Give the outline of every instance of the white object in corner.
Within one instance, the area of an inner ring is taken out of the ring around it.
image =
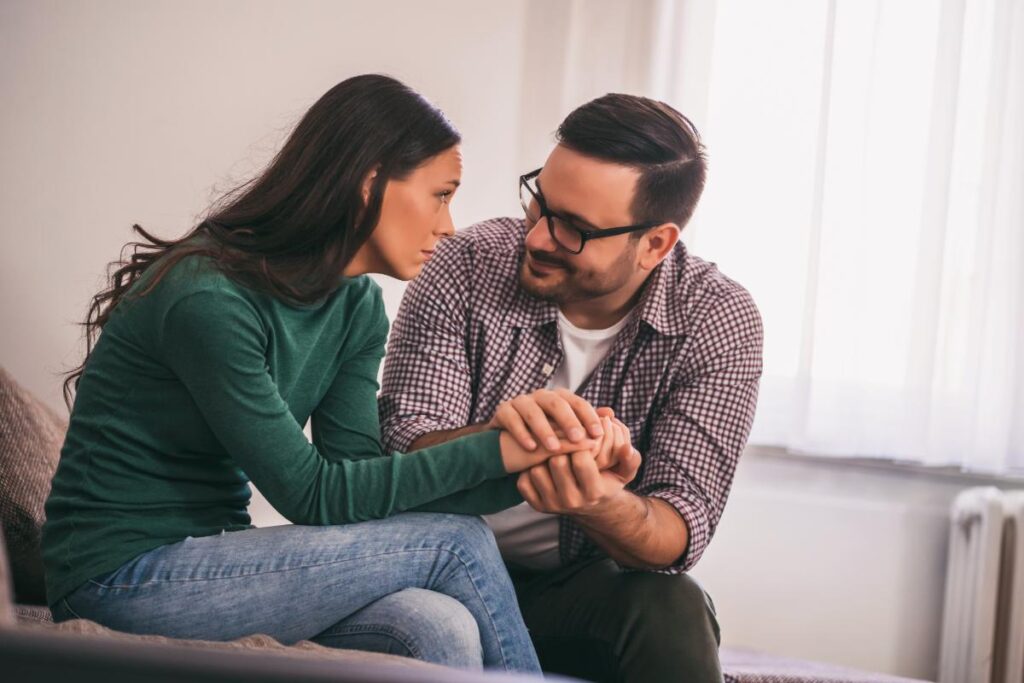
[[[1024,492],[1003,492],[993,487],[967,489],[953,501],[939,673],[939,683],[1024,683]]]

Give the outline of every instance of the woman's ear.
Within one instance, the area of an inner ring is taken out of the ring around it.
[[[376,167],[366,175],[362,184],[361,192],[364,206],[368,205],[372,185],[378,174],[379,166]]]

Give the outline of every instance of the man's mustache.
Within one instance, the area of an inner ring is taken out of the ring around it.
[[[568,264],[560,259],[554,258],[548,253],[532,250],[528,250],[529,255],[532,260],[536,262],[568,270],[569,268]]]

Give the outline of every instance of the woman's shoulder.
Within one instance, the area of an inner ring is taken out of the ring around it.
[[[240,287],[225,275],[211,256],[199,253],[193,253],[181,257],[165,267],[157,261],[150,269],[159,280],[152,287],[151,291],[164,301],[170,302],[200,293],[213,293],[238,296],[243,294]]]
[[[175,258],[174,253],[167,253],[161,259],[174,259],[169,263],[163,263],[159,260],[150,265],[132,286],[118,305],[120,314],[155,315],[160,319],[183,302],[188,301],[194,304],[201,300],[205,308],[250,308],[253,303],[240,286],[235,283],[220,270],[213,258],[207,255],[194,253]]]
[[[357,319],[371,332],[377,331],[383,326],[386,335],[387,319],[382,288],[370,275],[361,275],[353,278],[345,278],[338,290],[334,295],[337,299],[337,306],[346,310],[347,315]]]

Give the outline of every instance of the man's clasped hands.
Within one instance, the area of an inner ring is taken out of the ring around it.
[[[594,408],[587,400],[565,389],[542,389],[529,394],[523,394],[500,404],[488,427],[501,430],[502,452],[522,461],[505,463],[509,472],[520,472],[517,484],[519,492],[533,509],[546,513],[583,516],[597,512],[624,492],[625,487],[637,474],[642,456],[632,445],[629,431],[609,407]],[[511,448],[510,439],[520,448]]]

